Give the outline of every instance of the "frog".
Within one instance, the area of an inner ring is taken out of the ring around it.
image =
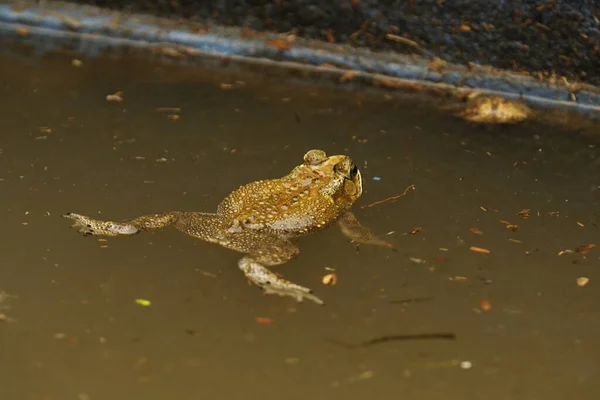
[[[456,113],[457,116],[471,122],[483,124],[516,124],[535,117],[533,110],[526,105],[523,101],[513,100],[497,96],[489,95],[484,95],[478,92],[473,92],[467,96],[465,104],[460,106],[462,109]]]
[[[283,177],[256,181],[241,186],[225,197],[218,205],[215,212],[171,211],[142,215],[121,221],[103,220],[72,212],[60,215],[73,221],[72,227],[85,236],[129,236],[170,226],[194,238],[210,243],[214,243],[243,254],[238,261],[238,267],[249,281],[268,295],[272,294],[290,297],[299,302],[309,300],[320,305],[326,304],[310,288],[297,284],[272,271],[273,267],[286,263],[299,255],[299,247],[293,242],[296,238],[319,232],[337,223],[343,235],[356,245],[372,245],[396,250],[396,246],[378,236],[369,228],[361,224],[350,208],[363,195],[363,181],[361,173],[354,161],[347,155],[327,155],[324,150],[312,149],[305,153],[302,162]]]

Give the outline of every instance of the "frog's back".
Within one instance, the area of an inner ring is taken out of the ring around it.
[[[252,182],[239,188],[224,199],[218,207],[217,213],[229,222],[248,228],[271,231],[282,236],[291,236],[304,234],[326,227],[332,219],[336,219],[340,211],[331,200],[321,193],[321,189],[329,182],[326,178],[307,169],[297,168],[289,174],[282,178]]]

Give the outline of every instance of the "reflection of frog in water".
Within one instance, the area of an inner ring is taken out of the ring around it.
[[[361,226],[350,210],[351,205],[362,195],[362,180],[360,172],[352,160],[344,155],[327,156],[322,150],[311,150],[305,154],[303,163],[282,178],[252,182],[231,193],[219,204],[216,213],[188,212],[172,211],[142,216],[121,222],[96,220],[79,214],[69,213],[62,216],[76,221],[73,226],[85,235],[109,236],[130,235],[171,225],[187,234],[246,254],[237,264],[247,278],[267,293],[293,297],[298,301],[309,299],[321,304],[321,300],[312,294],[312,290],[282,279],[266,267],[283,264],[299,254],[299,249],[289,240],[324,229],[337,221],[343,233],[357,243],[375,245],[393,248],[390,244],[376,237],[368,228]]]

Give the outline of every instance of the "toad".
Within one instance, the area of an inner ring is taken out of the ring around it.
[[[328,156],[323,150],[310,150],[304,155],[303,162],[282,178],[256,181],[240,187],[222,200],[215,213],[175,211],[144,215],[118,222],[94,219],[77,213],[68,213],[61,216],[74,221],[73,227],[86,236],[112,236],[133,235],[142,232],[171,226],[195,238],[220,245],[245,254],[238,262],[238,266],[248,279],[266,293],[292,297],[299,302],[307,299],[319,304],[324,304],[322,300],[313,294],[312,290],[289,281],[272,272],[268,267],[280,265],[299,255],[299,248],[291,241],[295,238],[317,232],[337,223],[343,234],[355,243],[394,248],[391,244],[379,238],[368,228],[361,225],[351,210],[351,206],[363,194],[363,183],[360,171],[351,158],[345,155]]]

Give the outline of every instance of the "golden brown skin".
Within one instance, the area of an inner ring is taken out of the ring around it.
[[[282,178],[252,182],[241,187],[229,195],[218,205],[216,213],[170,211],[163,213],[147,215],[120,222],[96,220],[79,214],[69,213],[62,216],[76,221],[73,226],[85,235],[109,236],[130,235],[171,225],[193,237],[220,245],[247,254],[239,260],[238,265],[247,278],[267,293],[293,297],[298,301],[309,299],[323,305],[319,298],[313,295],[311,290],[278,277],[266,267],[283,264],[299,254],[299,250],[290,239],[322,230],[337,222],[345,235],[357,243],[375,245],[393,248],[391,244],[378,238],[367,228],[362,226],[351,212],[349,207],[362,195],[362,178],[359,170],[351,159],[344,155],[327,156],[323,150],[311,150],[305,154],[303,162]]]
[[[507,99],[501,97],[484,95],[480,96],[474,93],[469,99],[466,105],[466,109],[458,115],[471,122],[491,124],[512,124],[520,122],[532,117],[533,113],[531,109],[521,102]]]

